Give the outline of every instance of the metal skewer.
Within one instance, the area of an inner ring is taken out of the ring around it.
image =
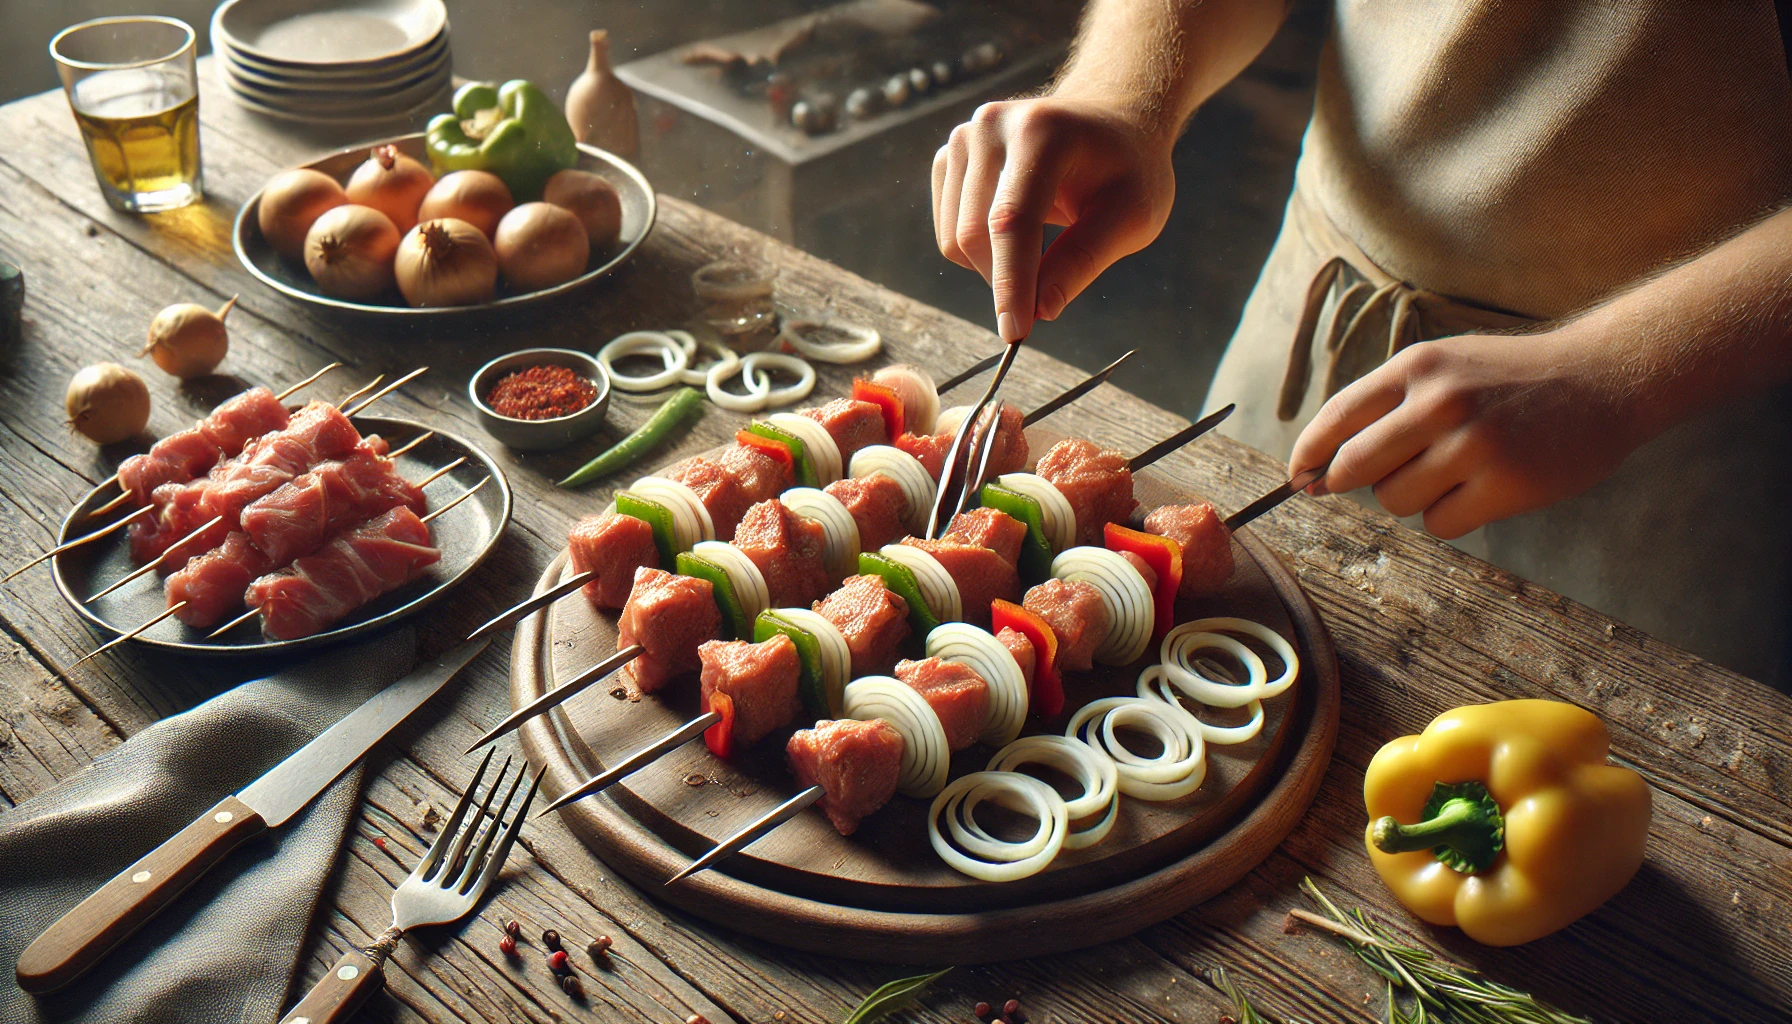
[[[515,729],[523,722],[566,701],[627,664],[643,653],[645,648],[637,644],[620,650],[610,657],[513,712],[468,748],[468,753]]]
[[[598,575],[595,571],[586,571],[567,578],[557,585],[518,604],[496,616],[470,633],[466,638],[467,642],[474,641],[514,624],[530,614],[579,589]]]
[[[0,580],[0,584],[6,583],[33,567],[60,554],[78,547],[116,531],[153,510],[153,506],[144,506],[135,510],[113,523],[99,530],[56,546],[33,559]]]
[[[722,720],[716,712],[707,712],[673,730],[647,746],[629,755],[616,764],[550,803],[539,813],[543,814],[602,790],[660,757],[702,734],[708,728]]]
[[[1323,476],[1329,468],[1329,461],[1326,465],[1304,471],[1226,518],[1223,522],[1229,532],[1234,532],[1281,504],[1297,493],[1303,491]]]
[[[221,522],[224,517],[220,514],[171,545],[158,556],[98,593],[86,599],[83,603],[89,604],[113,592],[136,579],[155,569],[165,561],[178,549],[197,538]]]
[[[374,403],[396,389],[415,379],[428,371],[429,367],[425,366],[414,370],[382,388],[350,409],[343,409],[345,415],[352,417],[359,414]]]
[[[1023,427],[1032,425],[1086,394],[1107,381],[1113,372],[1136,353],[1137,349],[1128,351],[1088,378],[1025,416],[1022,422]]]
[[[665,885],[669,886],[750,845],[762,836],[819,800],[826,792],[818,785],[803,790],[757,820],[744,827],[668,879]]]
[[[925,536],[936,539],[940,534],[942,514],[950,502],[958,497],[951,485],[958,472],[960,456],[973,425],[993,398],[1011,368],[1021,346],[1026,339],[1022,338],[1008,344],[984,393],[961,422],[946,456],[934,505],[930,513]]]
[[[998,351],[974,363],[959,373],[936,386],[936,393],[943,393],[951,390],[989,369],[1001,360],[1005,353]]]
[[[144,623],[100,646],[70,665],[69,670],[122,643],[137,636],[173,615],[186,606],[188,601],[182,600]]]
[[[1128,468],[1132,473],[1145,468],[1211,430],[1229,417],[1236,408],[1236,404],[1229,404],[1152,446],[1129,460]]]

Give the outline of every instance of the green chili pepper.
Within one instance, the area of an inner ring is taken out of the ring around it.
[[[685,387],[672,394],[653,415],[637,430],[560,482],[561,487],[577,487],[608,475],[639,459],[665,440],[678,424],[702,406],[705,395],[694,388]]]
[[[679,552],[676,557],[676,570],[678,574],[708,581],[712,586],[714,599],[732,636],[744,640],[752,638],[754,624],[736,595],[731,578],[722,566],[689,552]]]
[[[650,525],[661,565],[668,566],[675,565],[678,552],[673,514],[667,507],[655,501],[625,491],[615,494],[616,509],[618,513],[642,520]]]
[[[538,199],[549,176],[576,165],[578,158],[577,142],[568,121],[551,97],[529,81],[511,79],[500,87],[480,82],[464,84],[453,97],[453,112],[434,116],[426,128],[426,147],[437,174],[470,169],[489,171],[503,180],[519,203]]]
[[[812,455],[806,451],[806,446],[795,434],[763,421],[755,421],[746,428],[751,433],[777,441],[791,450],[796,485],[806,487],[821,487]]]
[[[1027,526],[1027,534],[1021,546],[1018,568],[1023,579],[1029,583],[1041,581],[1050,577],[1053,551],[1044,529],[1042,508],[1037,499],[992,482],[984,485],[978,494],[982,506],[998,510],[1007,514]]]
[[[753,625],[752,637],[755,642],[763,642],[781,633],[792,640],[797,650],[801,667],[800,696],[807,712],[819,719],[839,717],[841,699],[830,699],[822,665],[819,641],[809,632],[786,621],[777,615],[774,610],[766,610],[759,614]]]
[[[881,554],[873,552],[861,552],[858,561],[859,574],[880,576],[888,590],[907,601],[911,626],[916,635],[924,637],[941,623],[923,597],[913,572],[907,567]]]

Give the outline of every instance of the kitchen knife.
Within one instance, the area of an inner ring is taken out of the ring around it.
[[[490,643],[486,637],[460,645],[382,690],[243,790],[220,801],[192,823],[128,867],[53,924],[26,949],[16,964],[19,987],[34,993],[52,992],[70,984],[242,842],[290,819],[428,699]]]

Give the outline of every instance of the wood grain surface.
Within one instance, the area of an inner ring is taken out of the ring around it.
[[[1383,1018],[1383,984],[1327,937],[1284,930],[1303,875],[1457,960],[1572,1009],[1613,1021],[1785,1021],[1792,1003],[1792,701],[1339,498],[1300,498],[1252,527],[1285,558],[1318,608],[1339,653],[1345,699],[1335,757],[1309,813],[1268,859],[1220,896],[1137,935],[1077,952],[955,972],[930,989],[908,1020],[964,1022],[972,1002],[1021,996],[1036,1022],[1211,1022],[1230,1007],[1200,976],[1221,964],[1272,1014],[1358,1022]],[[883,330],[892,357],[948,366],[996,347],[993,335],[672,199],[648,243],[616,276],[573,301],[512,322],[417,334],[317,316],[257,286],[228,252],[235,209],[273,173],[354,139],[302,135],[243,113],[215,90],[209,64],[199,72],[207,202],[179,213],[137,218],[105,207],[62,95],[46,93],[0,109],[0,246],[28,276],[24,346],[0,357],[0,565],[17,566],[49,546],[63,511],[144,442],[97,450],[65,427],[59,396],[77,367],[104,358],[137,364],[154,394],[153,435],[180,429],[228,394],[211,381],[184,388],[135,358],[151,316],[173,300],[216,305],[240,292],[225,371],[254,382],[292,381],[336,358],[364,377],[428,362],[432,372],[394,397],[393,414],[477,435],[464,391],[467,374],[492,355],[535,344],[595,346],[627,328],[675,325],[693,314],[688,271],[726,251],[748,252],[779,266],[779,298],[797,311],[859,318]],[[1362,853],[1362,770],[1379,745],[1462,703],[1543,696],[1583,704],[1609,723],[1616,758],[1644,773],[1656,791],[1647,859],[1639,876],[1606,906],[1559,935],[1519,948],[1493,951],[1415,921],[1389,897]],[[472,921],[405,940],[360,1019],[373,1021],[684,1021],[831,1024],[901,969],[788,950],[701,922],[618,876],[552,816],[524,830],[502,883]],[[189,707],[254,672],[254,664],[206,665],[129,646],[70,671],[67,667],[103,638],[62,603],[45,571],[33,570],[0,590],[0,792],[8,805],[28,799],[150,723]],[[295,1002],[348,947],[367,943],[387,925],[390,893],[433,838],[431,823],[469,781],[477,762],[461,752],[506,713],[508,664],[501,648],[484,655],[373,757],[362,813],[346,842],[291,993]],[[473,580],[419,620],[435,650],[528,593],[577,517],[602,507],[608,489],[561,492],[550,483],[641,422],[658,402],[617,396],[606,434],[564,452],[525,456],[495,451],[520,497],[509,536]],[[1219,438],[1163,462],[1166,473],[1231,510],[1279,482],[1284,468],[1262,454]],[[1180,419],[1110,387],[1078,405],[1075,432],[1129,450],[1177,428]],[[578,939],[610,935],[615,953],[602,962],[574,953],[586,995],[577,1001],[554,986],[535,937],[547,927]],[[1079,379],[1074,367],[1025,351],[1007,392],[1025,405]],[[655,457],[654,465],[721,444],[743,420],[713,409]],[[496,949],[503,920],[521,920],[526,942],[515,960]],[[1174,338],[1147,338],[1140,359],[1175,360]],[[851,374],[826,369],[818,393],[843,394]]]

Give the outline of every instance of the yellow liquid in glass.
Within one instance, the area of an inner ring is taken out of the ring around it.
[[[199,194],[200,182],[198,99],[189,81],[150,70],[132,69],[93,75],[78,84],[72,107],[102,187],[118,194],[130,207],[148,209],[183,205]]]

